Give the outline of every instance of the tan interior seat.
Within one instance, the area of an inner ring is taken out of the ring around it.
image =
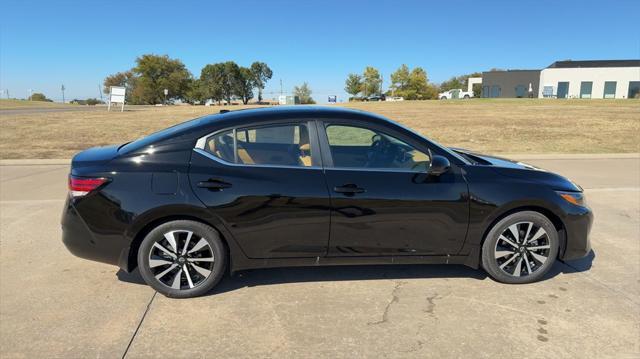
[[[312,166],[312,162],[310,142],[308,130],[307,130],[306,126],[299,126],[300,132],[300,143],[299,148],[300,152],[299,157],[299,161],[303,166],[308,167]]]
[[[230,135],[223,135],[221,136],[216,136],[207,142],[207,148],[209,152],[213,154],[217,157],[227,161],[233,162],[233,147],[232,143],[233,139]]]
[[[240,141],[238,141],[238,158],[242,164],[255,164],[254,160],[246,149],[241,145]]]

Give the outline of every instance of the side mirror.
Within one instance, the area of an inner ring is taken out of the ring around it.
[[[434,176],[439,176],[447,172],[450,168],[450,164],[449,160],[445,157],[438,155],[433,155],[431,161],[430,168],[429,166],[428,174]]]

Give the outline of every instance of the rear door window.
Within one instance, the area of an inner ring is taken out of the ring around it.
[[[231,163],[247,165],[261,165],[307,167],[312,166],[312,158],[309,131],[306,123],[283,124],[247,127],[235,129],[235,139],[233,130],[217,133],[208,138],[206,144],[206,150],[217,157]]]

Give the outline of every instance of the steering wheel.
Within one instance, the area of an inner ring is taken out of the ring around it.
[[[388,157],[389,148],[391,144],[389,140],[385,137],[379,134],[372,135],[372,142],[368,151],[367,152],[367,161],[364,167],[377,167],[377,165],[381,160],[384,161],[385,157]]]

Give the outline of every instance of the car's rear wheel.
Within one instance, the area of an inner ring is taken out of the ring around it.
[[[494,225],[488,234],[482,248],[482,263],[483,267],[491,277],[500,282],[513,284],[534,282],[542,278],[555,262],[558,252],[559,242],[557,230],[551,221],[545,216],[540,213],[532,211],[522,211],[507,216]]]
[[[439,99],[441,100],[445,100],[448,98],[445,96],[443,96]]]
[[[223,275],[226,267],[227,255],[224,245],[217,231],[211,227],[202,223],[188,220],[178,220],[162,224],[149,232],[142,242],[138,252],[138,263],[142,277],[149,285],[159,292],[169,297],[182,298],[199,296],[209,291],[219,282]]]

